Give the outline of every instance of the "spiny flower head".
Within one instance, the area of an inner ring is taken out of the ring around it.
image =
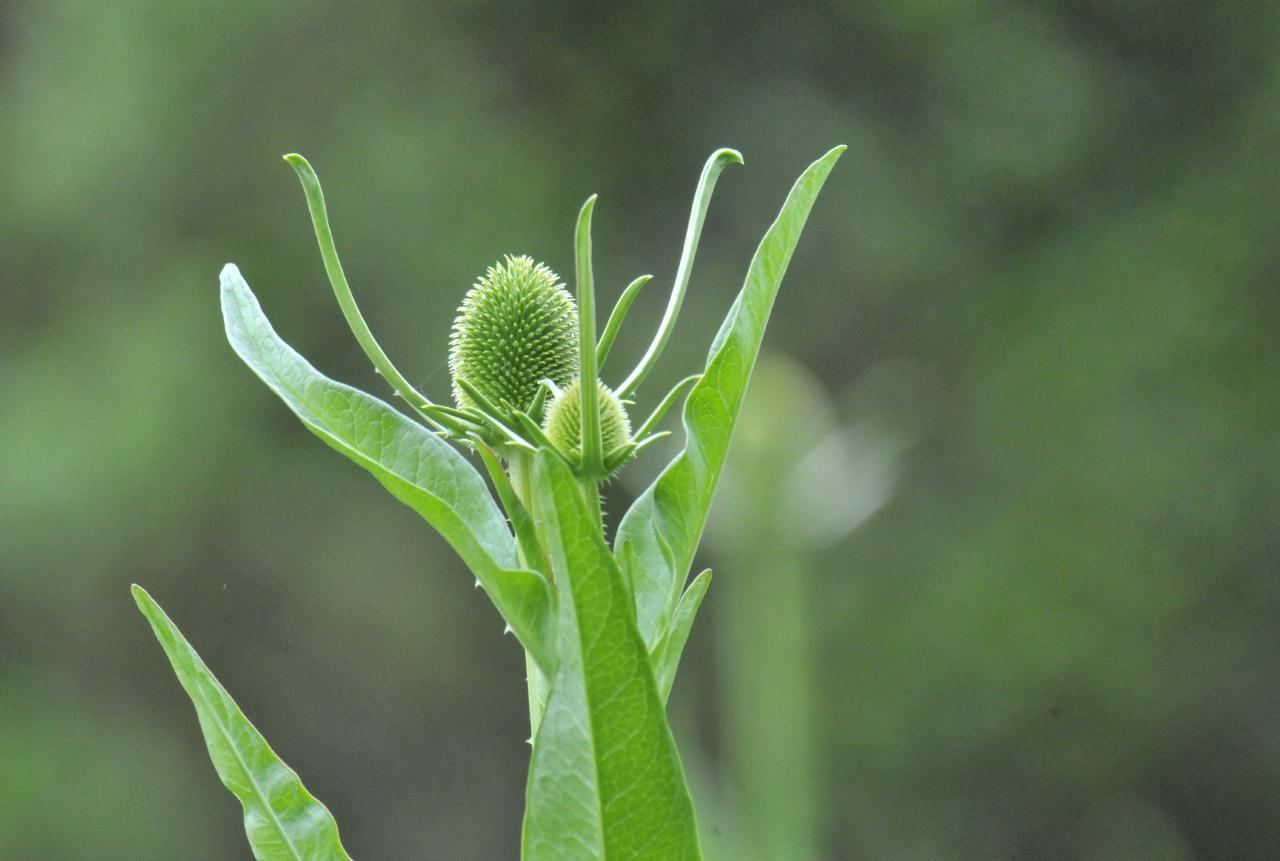
[[[579,379],[574,379],[572,383],[561,391],[548,406],[543,431],[557,450],[572,463],[580,464],[582,451],[581,414],[581,388]],[[597,380],[597,392],[604,459],[607,464],[632,441],[630,420],[621,401],[602,381]]]
[[[451,333],[449,362],[455,401],[461,409],[476,406],[456,382],[460,376],[503,410],[527,410],[538,391],[540,381],[547,378],[558,386],[566,386],[576,374],[578,358],[576,304],[554,271],[527,256],[508,256],[500,263],[489,268],[464,297]]]

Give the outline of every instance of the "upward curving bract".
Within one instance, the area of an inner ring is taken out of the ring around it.
[[[614,550],[620,563],[627,564],[635,593],[638,627],[651,651],[667,632],[705,524],[735,423],[775,297],[812,206],[827,177],[845,147],[834,148],[810,166],[796,181],[777,217],[762,240],[750,264],[744,286],[713,341],[705,371],[685,401],[683,417],[687,445],[631,507],[620,522]]]

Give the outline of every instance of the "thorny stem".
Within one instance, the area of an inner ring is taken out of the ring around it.
[[[603,533],[603,517],[598,483],[592,479],[580,479],[580,488],[590,516],[595,527]]]
[[[533,462],[530,453],[520,450],[511,450],[508,454],[508,472],[515,493],[531,516],[537,529],[541,530],[542,523],[536,503],[536,495],[533,491]],[[526,651],[526,675],[531,732],[529,741],[535,739],[545,708],[550,682]],[[583,479],[580,483],[580,489],[595,527],[603,532],[603,521],[600,500],[599,485],[595,480]],[[518,545],[517,554],[522,565],[529,568],[529,562]],[[552,590],[556,588],[554,571],[548,570],[548,577]],[[548,567],[552,564],[548,558]]]

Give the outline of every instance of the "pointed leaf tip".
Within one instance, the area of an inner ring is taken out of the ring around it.
[[[809,214],[821,188],[844,147],[838,145],[807,167],[792,187],[782,207],[754,254],[743,287],[714,338],[703,374],[685,400],[682,413],[687,446],[633,505],[620,521],[614,546],[633,545],[636,556],[634,584],[639,628],[651,650],[655,648],[674,615],[728,450],[730,437],[779,287]],[[648,360],[644,361],[621,387],[623,396],[629,396],[649,368]],[[651,349],[654,354],[665,343],[661,332]]]
[[[351,861],[341,844],[336,823],[328,810],[306,790],[295,772],[282,762],[160,606],[136,583],[131,589],[180,682],[194,706],[214,768],[225,786],[239,799],[244,809],[245,831],[255,857],[261,861]]]

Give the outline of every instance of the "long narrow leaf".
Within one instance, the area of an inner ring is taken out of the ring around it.
[[[294,771],[281,761],[158,604],[140,586],[134,585],[131,591],[140,610],[149,621],[180,682],[194,705],[210,756],[223,784],[243,803],[246,834],[257,861],[351,861],[341,843],[336,824],[328,810],[307,791]]]
[[[539,452],[535,464],[537,507],[544,520],[560,603],[558,633],[560,661],[535,740],[529,778],[523,839],[524,861],[698,861],[700,854],[692,804],[644,643],[636,629],[623,581],[607,545],[590,518],[578,484],[567,466],[547,452]]]
[[[752,259],[744,285],[714,341],[702,378],[694,387],[684,405],[685,449],[671,462],[651,487],[636,500],[620,523],[615,547],[631,544],[637,563],[633,575],[639,629],[651,650],[666,631],[702,533],[747,384],[758,353],[773,302],[815,198],[844,147],[837,147],[815,162],[799,177]]]
[[[453,447],[377,398],[324,377],[276,334],[235,265],[227,264],[221,275],[222,305],[228,339],[239,357],[278,395],[312,433],[368,471],[395,496],[427,520],[463,558],[521,642],[548,674],[555,668],[550,645],[550,599],[546,580],[537,572],[518,569],[513,536],[480,475]]]

